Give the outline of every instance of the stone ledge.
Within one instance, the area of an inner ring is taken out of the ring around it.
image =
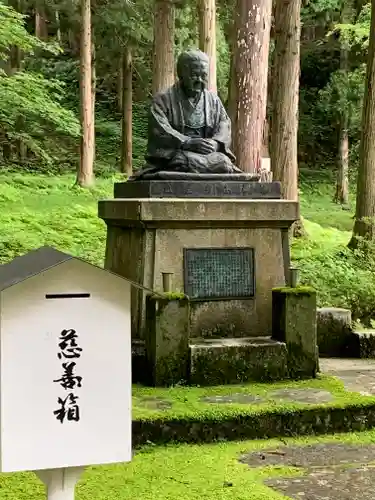
[[[193,180],[138,180],[131,182],[123,182],[115,183],[114,188],[114,195],[115,199],[122,198],[130,199],[149,198],[220,198],[261,199],[281,199],[281,186],[279,182],[254,182],[247,180],[236,179],[231,178],[224,180],[220,177],[219,180],[207,180],[203,179]]]
[[[268,380],[280,380],[288,377],[287,354],[286,344],[267,338],[223,338],[219,339],[202,339],[191,341],[190,350],[190,375],[189,380],[190,384],[209,385],[217,385],[243,382],[251,380],[263,381]]]
[[[149,420],[133,420],[133,445],[138,446],[148,443],[163,444],[172,442],[195,443],[206,443],[225,440],[234,441],[249,439],[263,439],[279,437],[293,437],[307,435],[318,435],[342,432],[359,432],[375,427],[375,403],[371,402],[367,404],[355,404],[344,407],[327,406],[294,410],[290,409],[279,409],[254,412],[239,415],[235,417],[222,415],[218,418],[191,418],[172,418]]]
[[[297,201],[280,200],[200,199],[183,199],[179,198],[159,199],[118,199],[99,201],[98,212],[99,217],[107,221],[128,221],[145,223],[150,222],[158,223],[163,222],[170,223],[213,222],[230,223],[241,222],[250,225],[257,223],[273,223],[277,225],[288,227],[299,218],[299,205]]]

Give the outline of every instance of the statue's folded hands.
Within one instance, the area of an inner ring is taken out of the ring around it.
[[[219,145],[216,141],[211,139],[191,138],[184,142],[182,146],[182,150],[189,151],[205,155],[219,151]]]

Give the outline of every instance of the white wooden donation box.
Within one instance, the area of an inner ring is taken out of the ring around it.
[[[1,472],[35,471],[47,486],[48,498],[52,500],[70,500],[74,498],[74,488],[84,465],[126,462],[131,460],[131,314],[130,299],[132,283],[112,273],[49,247],[44,247],[15,259],[8,264],[0,266],[0,433],[0,468]]]

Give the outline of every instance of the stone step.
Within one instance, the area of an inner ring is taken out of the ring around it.
[[[352,339],[352,344],[351,348],[353,356],[364,359],[375,359],[375,330],[371,329],[367,329],[365,330],[358,330],[353,332]]]
[[[285,343],[274,340],[269,337],[252,337],[248,338],[191,339],[189,347],[190,353],[190,380],[192,384],[201,385],[215,385],[240,383],[251,380],[260,381],[280,380],[288,377],[287,356],[287,349]]]

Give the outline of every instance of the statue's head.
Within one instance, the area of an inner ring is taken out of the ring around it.
[[[198,50],[189,50],[184,52],[179,56],[177,64],[177,74],[181,84],[186,94],[192,97],[199,95],[207,86],[208,81],[209,63],[209,58],[205,53]]]

